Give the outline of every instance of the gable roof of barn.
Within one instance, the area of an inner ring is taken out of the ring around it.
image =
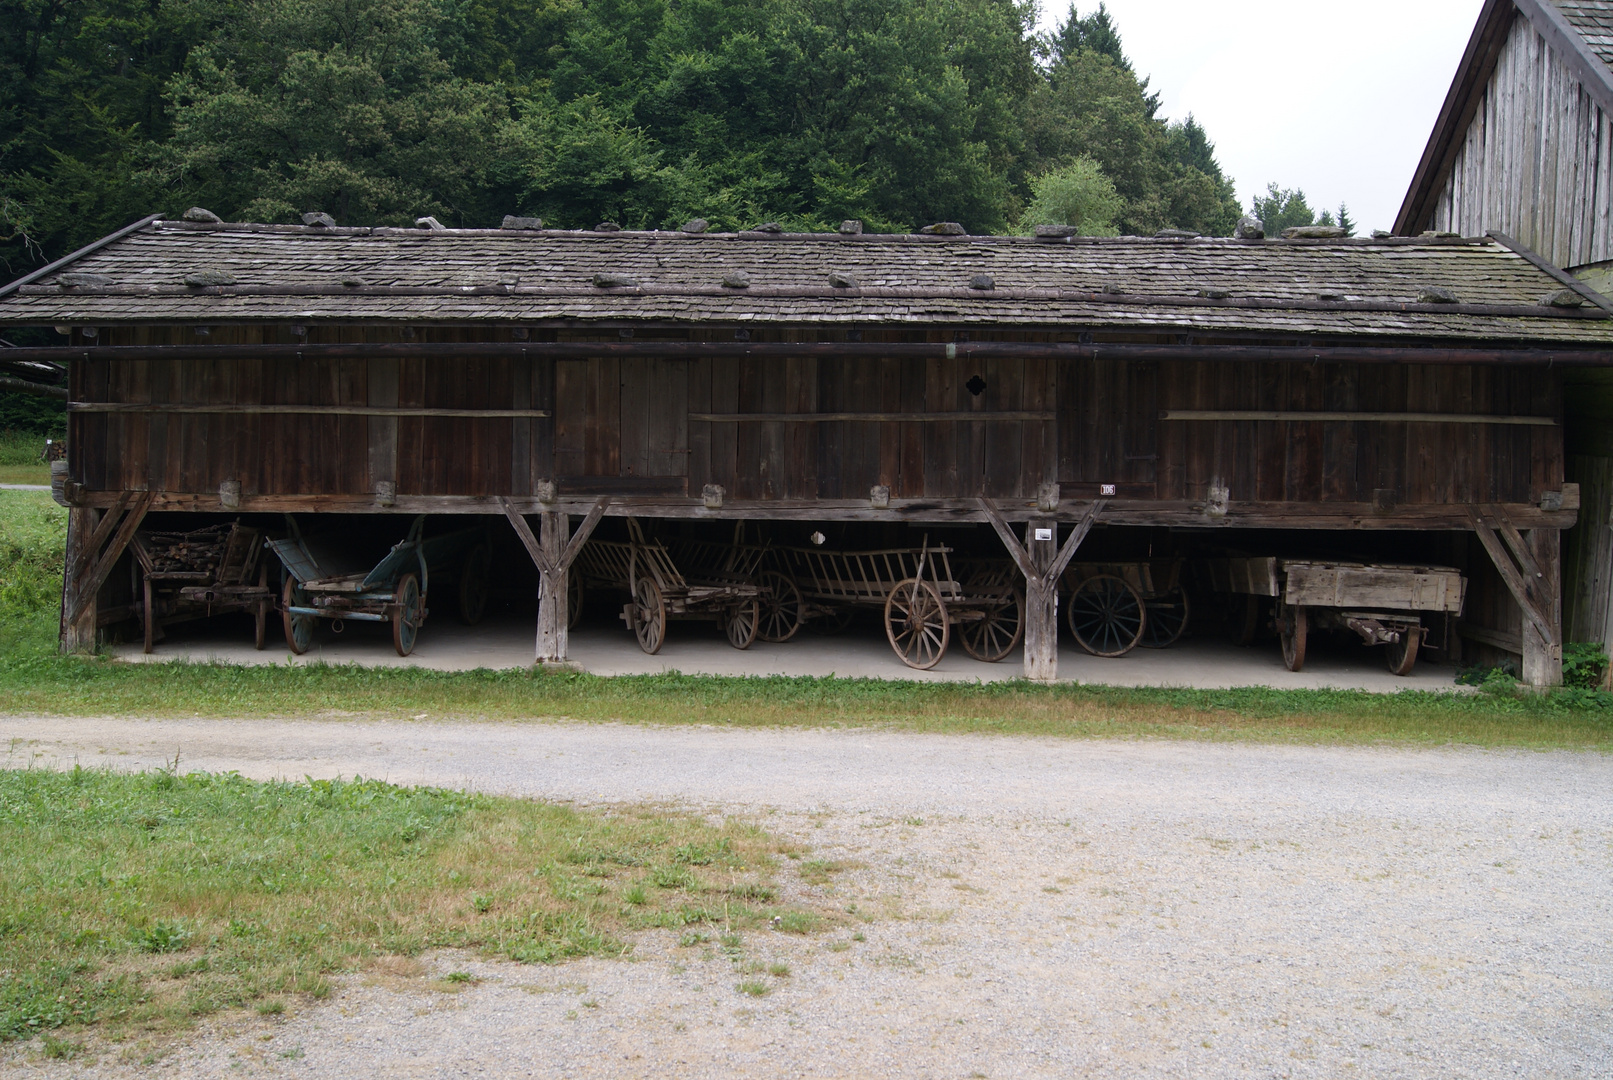
[[[1393,231],[1399,235],[1415,234],[1429,218],[1435,200],[1439,197],[1494,73],[1500,55],[1516,23],[1522,18],[1543,38],[1589,96],[1608,115],[1613,117],[1613,0],[1486,0],[1406,195]]]
[[[1494,239],[1244,240],[1197,238],[1059,238],[822,234],[440,230],[192,223],[151,220],[0,290],[0,324],[94,325],[300,322],[451,324],[873,325],[1136,330],[1242,335],[1454,339],[1608,345],[1613,335],[1607,300],[1574,283],[1589,302],[1578,308],[1548,307],[1543,299],[1566,288],[1563,279]],[[1448,290],[1456,302],[1430,302],[1430,290]]]

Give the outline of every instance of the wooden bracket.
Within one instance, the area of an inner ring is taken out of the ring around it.
[[[523,516],[516,509],[508,498],[499,495],[497,500],[538,569],[544,574],[552,574],[568,569],[603,516],[610,502],[609,496],[598,499],[572,535],[568,544],[559,557],[558,566],[552,563]]]
[[[988,497],[980,496],[979,502],[985,515],[1003,542],[1013,560],[1029,582],[1039,580],[1056,581],[1090,531],[1106,504],[1105,500],[1095,500],[1077,522],[1045,574],[1038,571],[1030,554],[1003,518],[994,503]]]
[[[1484,515],[1475,507],[1469,508],[1474,530],[1507,587],[1527,618],[1546,641],[1553,645],[1561,645],[1560,629],[1540,606],[1531,584],[1545,579],[1543,573],[1515,526],[1500,507],[1484,507]],[[1501,535],[1483,519],[1486,515],[1496,519]],[[1501,537],[1506,537],[1504,546]]]
[[[138,493],[124,492],[112,509],[104,515],[86,546],[77,569],[94,566],[79,577],[68,611],[68,623],[77,622],[106,581],[118,559],[130,543],[152,504],[155,493],[148,491]],[[107,534],[112,534],[111,541],[107,544]]]

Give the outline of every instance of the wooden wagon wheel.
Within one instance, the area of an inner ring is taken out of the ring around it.
[[[477,544],[466,559],[460,577],[457,597],[458,601],[458,618],[464,625],[477,625],[485,614],[490,588],[491,549],[487,543]]]
[[[401,576],[394,592],[392,622],[394,647],[399,656],[409,656],[415,646],[424,615],[422,599],[417,576],[411,572]]]
[[[578,624],[581,617],[584,593],[584,587],[581,572],[574,567],[567,572],[568,616],[567,630],[574,629]]]
[[[766,571],[758,576],[758,583],[762,590],[760,601],[760,618],[757,636],[765,642],[779,643],[790,640],[802,626],[803,604],[800,590],[792,578],[777,571]]]
[[[963,626],[961,633],[963,646],[971,657],[984,662],[999,662],[1021,642],[1025,625],[1025,602],[1023,593],[1016,589],[998,604],[983,609],[983,619]]]
[[[642,650],[652,655],[658,652],[664,642],[667,619],[663,594],[656,582],[651,577],[638,577],[633,597],[634,619],[634,630]]]
[[[1308,620],[1305,607],[1279,603],[1276,622],[1281,641],[1284,663],[1288,670],[1295,672],[1301,671],[1305,662],[1308,631]]]
[[[1142,647],[1158,649],[1168,647],[1180,639],[1188,624],[1191,613],[1189,600],[1185,591],[1179,588],[1166,594],[1162,599],[1146,603],[1147,620],[1143,637],[1139,643]]]
[[[888,638],[895,652],[906,666],[922,670],[933,668],[945,654],[950,638],[950,626],[946,607],[936,587],[930,582],[910,577],[897,583],[888,595],[885,607],[885,624]]]
[[[742,650],[749,648],[757,638],[760,621],[760,601],[754,597],[736,606],[723,609],[721,616],[722,625],[729,642],[734,648]]]
[[[317,621],[314,616],[291,613],[292,606],[308,607],[308,597],[293,577],[287,575],[282,594],[282,607],[283,627],[288,647],[295,656],[305,654],[311,646]]]
[[[1147,610],[1139,593],[1122,578],[1111,575],[1096,575],[1080,583],[1070,597],[1067,612],[1067,622],[1073,635],[1084,650],[1095,656],[1118,657],[1131,651],[1143,637],[1148,620]]]
[[[1409,676],[1414,668],[1424,631],[1421,626],[1402,631],[1399,641],[1385,645],[1388,669],[1396,676]]]

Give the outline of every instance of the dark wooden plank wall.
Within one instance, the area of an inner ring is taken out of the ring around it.
[[[1561,427],[1370,422],[1163,421],[1161,409],[1562,414],[1560,376],[1547,369],[1383,365],[936,359],[744,358],[547,360],[505,357],[437,362],[427,359],[318,361],[234,359],[76,364],[72,391],[81,400],[548,409],[553,418],[176,415],[76,415],[71,422],[77,468],[86,487],[213,492],[224,479],[239,479],[244,493],[360,494],[390,479],[403,494],[530,495],[536,480],[558,476],[564,488],[698,494],[705,484],[719,484],[736,500],[864,498],[878,484],[898,498],[1032,497],[1041,483],[1057,480],[1074,499],[1093,496],[1107,483],[1123,498],[1200,499],[1218,482],[1235,501],[1366,502],[1384,488],[1400,503],[1531,502],[1563,480]],[[710,421],[690,414],[803,413],[956,413],[949,421]],[[221,345],[288,338],[286,329],[222,329],[205,340]],[[188,330],[118,330],[117,343],[196,342]],[[396,331],[322,330],[323,340],[400,340]],[[1056,410],[1060,421],[987,419],[992,413]],[[436,340],[463,340],[483,330],[430,330]],[[968,387],[977,374],[986,386],[977,396]]]

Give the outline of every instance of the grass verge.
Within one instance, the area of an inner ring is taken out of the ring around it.
[[[500,720],[535,718],[762,727],[881,727],[906,731],[1090,737],[1144,737],[1356,744],[1379,743],[1613,750],[1613,695],[1574,690],[1547,696],[1407,691],[1391,695],[1339,690],[1187,690],[1008,683],[946,684],[832,678],[749,678],[667,675],[603,678],[525,670],[443,672],[417,669],[311,665],[122,664],[103,659],[61,658],[54,651],[65,513],[43,493],[0,491],[0,713],[34,715],[282,717],[286,716],[447,717]]]
[[[378,958],[452,945],[528,963],[625,952],[624,933],[645,928],[714,924],[727,934],[782,918],[816,919],[776,904],[770,884],[777,844],[755,827],[648,811],[586,812],[548,804],[357,780],[259,784],[232,774],[70,772],[0,771],[0,1042],[48,1035],[52,1041],[92,1025],[114,1039],[180,1030],[196,1018],[226,1007],[254,1006],[265,1016],[281,1011],[287,998],[326,996],[332,975],[361,968]]]

